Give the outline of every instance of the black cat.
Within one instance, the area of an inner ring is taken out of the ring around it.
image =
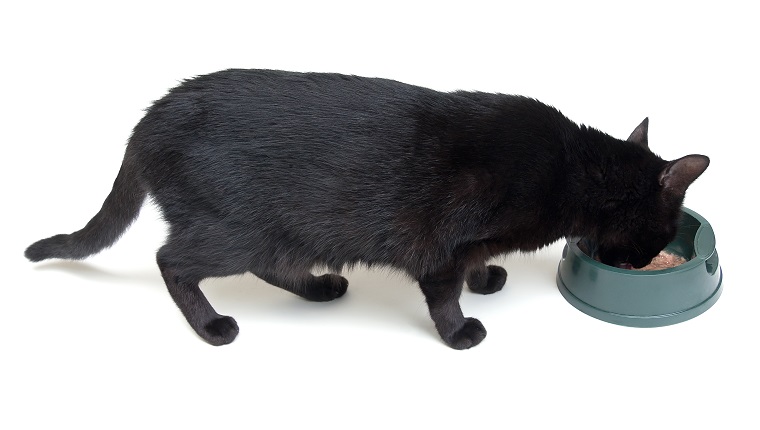
[[[231,343],[239,331],[234,318],[217,314],[198,287],[203,279],[251,272],[269,283],[312,301],[329,301],[344,295],[349,282],[338,274],[344,267],[358,264],[391,266],[418,280],[438,332],[447,345],[459,350],[482,342],[487,332],[478,319],[465,318],[458,303],[464,281],[475,293],[488,294],[501,290],[508,274],[502,267],[485,265],[492,256],[515,251],[533,251],[567,236],[584,236],[597,243],[601,260],[614,265],[643,267],[673,238],[686,189],[708,166],[709,158],[693,154],[668,163],[647,148],[647,119],[624,141],[571,121],[554,108],[526,97],[472,92],[443,93],[389,80],[340,75],[259,70],[227,70],[187,80],[152,105],[134,130],[112,190],[102,208],[82,230],[41,240],[27,248],[25,256],[34,262],[50,258],[83,259],[113,244],[135,219],[147,195],[153,197],[169,226],[168,239],[157,255],[158,265],[172,298],[196,332],[213,346]],[[309,272],[317,265],[335,272],[316,277]]]

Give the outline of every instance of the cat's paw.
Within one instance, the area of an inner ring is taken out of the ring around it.
[[[219,346],[231,343],[235,339],[239,332],[239,328],[236,322],[232,317],[226,316],[221,316],[206,324],[202,332],[198,333],[209,343],[215,346]]]
[[[325,274],[318,277],[315,277],[314,282],[309,288],[305,297],[309,300],[322,302],[333,300],[342,296],[346,293],[348,285],[348,280],[341,276],[333,274]]]
[[[503,267],[492,265],[487,266],[485,271],[473,272],[468,279],[468,285],[471,291],[480,294],[491,294],[502,290],[507,278],[507,272]]]
[[[487,333],[485,328],[481,322],[474,318],[466,318],[463,326],[451,335],[447,336],[444,340],[451,348],[459,350],[470,348],[479,344],[485,338]]]

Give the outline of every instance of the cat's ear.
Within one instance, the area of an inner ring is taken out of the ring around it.
[[[635,143],[645,148],[648,148],[648,121],[649,123],[648,117],[643,120],[641,124],[636,127],[636,128],[627,139],[628,142]]]
[[[705,171],[708,166],[710,161],[707,156],[693,154],[695,155],[688,155],[677,160],[671,161],[664,167],[659,176],[659,182],[665,192],[681,195],[685,194],[687,188]]]

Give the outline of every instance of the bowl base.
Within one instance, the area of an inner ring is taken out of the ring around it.
[[[576,297],[566,286],[562,280],[559,271],[556,279],[559,290],[563,296],[569,303],[582,312],[597,319],[614,324],[632,327],[641,327],[645,328],[666,326],[676,324],[693,318],[701,314],[710,308],[718,299],[722,291],[722,268],[719,268],[719,277],[717,285],[715,289],[709,297],[697,305],[687,309],[672,313],[657,315],[649,315],[645,316],[633,315],[627,315],[606,311],[593,306]]]

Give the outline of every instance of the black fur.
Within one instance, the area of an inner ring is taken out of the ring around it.
[[[101,211],[81,231],[38,241],[25,252],[32,262],[50,258],[82,259],[113,244],[136,216],[147,193],[154,198],[170,228],[167,240],[156,257],[171,296],[199,336],[215,346],[231,342],[239,331],[234,319],[217,314],[198,287],[201,279],[251,272],[265,281],[310,300],[332,300],[345,294],[348,282],[338,274],[343,267],[359,264],[392,266],[418,280],[438,332],[448,345],[459,350],[479,344],[487,333],[479,320],[464,317],[458,301],[465,280],[473,291],[485,294],[501,290],[508,275],[503,268],[485,265],[490,256],[516,251],[533,251],[566,236],[585,236],[599,244],[599,255],[606,263],[643,266],[672,239],[686,188],[708,165],[707,157],[694,155],[669,163],[648,150],[646,119],[625,142],[572,122],[551,106],[520,96],[466,92],[443,93],[393,81],[332,74],[310,74],[257,70],[228,70],[188,80],[154,103],[133,131],[118,178]],[[316,277],[309,272],[318,265],[334,273]]]

